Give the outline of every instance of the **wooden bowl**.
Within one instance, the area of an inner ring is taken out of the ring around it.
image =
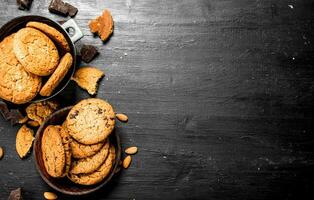
[[[45,129],[48,125],[61,125],[66,118],[72,106],[61,109],[54,113],[41,125],[37,131],[33,149],[35,157],[35,163],[38,171],[43,180],[50,186],[54,189],[62,193],[70,195],[82,195],[91,193],[98,190],[104,186],[110,181],[114,174],[119,168],[119,163],[121,155],[121,150],[120,139],[118,135],[115,131],[109,136],[111,143],[115,146],[116,152],[116,157],[115,162],[111,171],[109,175],[101,182],[95,185],[88,186],[80,185],[76,184],[72,182],[66,177],[59,179],[51,177],[47,172],[45,168],[44,163],[42,158],[41,143],[42,136]]]

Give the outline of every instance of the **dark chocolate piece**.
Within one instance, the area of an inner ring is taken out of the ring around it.
[[[22,192],[21,188],[19,188],[11,191],[9,196],[8,199],[9,200],[23,200],[22,193]]]
[[[88,63],[92,61],[99,53],[96,47],[95,47],[91,45],[83,45],[80,52],[81,56],[81,58],[84,62]]]
[[[19,7],[17,7],[21,10],[29,10],[31,6],[33,0],[18,0],[16,1]]]
[[[66,6],[66,4],[61,0],[52,0],[49,5],[48,10],[53,13],[65,16],[69,15],[68,14],[68,6]]]
[[[8,108],[6,103],[1,100],[0,101],[0,112],[5,120],[8,120],[10,115],[10,112]]]
[[[19,109],[11,109],[9,114],[9,118],[8,118],[10,121],[12,126],[13,125],[18,124],[24,117],[20,111]]]
[[[65,3],[65,5],[66,5],[68,9],[68,13],[70,17],[73,17],[77,14],[78,10],[77,8],[72,5],[68,3]]]

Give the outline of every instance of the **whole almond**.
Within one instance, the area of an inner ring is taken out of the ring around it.
[[[53,200],[57,199],[57,195],[51,192],[44,192],[44,197],[48,200]]]
[[[129,167],[132,159],[130,155],[129,155],[126,157],[125,158],[123,161],[123,167],[126,169]]]
[[[118,114],[116,114],[116,118],[122,122],[127,122],[128,120],[128,116],[124,114],[120,113]]]
[[[138,148],[134,146],[132,147],[128,147],[130,148],[125,149],[125,153],[131,155],[136,154],[138,150]]]
[[[0,148],[0,160],[1,160],[4,154],[3,148],[1,146]]]

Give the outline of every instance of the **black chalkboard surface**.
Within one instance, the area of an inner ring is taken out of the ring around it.
[[[98,48],[100,55],[89,64],[103,70],[106,75],[100,84],[97,97],[108,100],[114,107],[116,111],[125,113],[130,117],[127,124],[117,123],[116,131],[120,135],[123,148],[134,145],[139,148],[138,154],[133,157],[131,167],[117,175],[111,183],[100,191],[89,196],[73,197],[57,193],[60,199],[94,199],[260,199],[306,199],[314,199],[314,137],[313,133],[314,71],[314,11],[314,2],[309,0],[288,1],[216,0],[105,0],[66,0],[80,9],[75,19],[86,36],[76,44],[78,49],[84,44],[92,44]],[[43,192],[52,190],[40,177],[35,168],[33,154],[21,161],[15,151],[15,134],[19,127],[13,127],[1,118],[0,123],[0,145],[5,149],[5,156],[0,162],[0,199],[6,199],[12,189],[23,187],[25,199],[36,200],[43,199]],[[34,0],[30,11],[19,11],[15,1],[3,0],[0,3],[0,26],[18,16],[32,14],[42,15],[58,21],[69,19],[48,12],[49,1]],[[105,7],[112,12],[115,24],[114,34],[108,42],[104,43],[97,37],[93,37],[88,28],[88,21],[100,14]],[[71,105],[89,95],[71,82],[66,89],[57,98],[65,105]],[[78,67],[86,64],[81,62]]]

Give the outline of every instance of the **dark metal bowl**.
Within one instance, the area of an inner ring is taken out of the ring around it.
[[[88,186],[80,185],[73,183],[65,177],[66,178],[57,179],[50,176],[47,172],[45,168],[44,163],[42,158],[41,143],[42,136],[45,129],[48,125],[61,125],[66,118],[72,106],[62,109],[52,114],[39,128],[36,134],[33,150],[35,161],[36,167],[40,175],[46,183],[54,189],[62,193],[72,195],[82,195],[91,193],[98,190],[108,183],[112,178],[115,172],[119,171],[119,163],[121,156],[121,147],[119,135],[114,131],[110,134],[109,138],[111,143],[115,146],[116,152],[116,158],[113,166],[109,175],[101,182],[95,185]]]
[[[73,62],[72,66],[67,73],[64,78],[58,86],[49,97],[43,97],[39,95],[37,95],[31,102],[30,100],[31,103],[36,102],[38,102],[50,99],[59,94],[67,85],[70,81],[75,71],[75,67],[77,62],[77,57],[76,50],[74,44],[74,42],[72,41],[70,36],[64,28],[58,23],[48,18],[40,16],[32,15],[28,15],[30,16],[23,16],[12,19],[0,28],[0,41],[1,41],[6,37],[24,27],[29,21],[33,21],[42,22],[55,28],[62,33],[65,37],[70,47],[70,52],[73,57]],[[43,80],[48,79],[44,77],[43,76]],[[59,52],[61,52],[59,48]]]

